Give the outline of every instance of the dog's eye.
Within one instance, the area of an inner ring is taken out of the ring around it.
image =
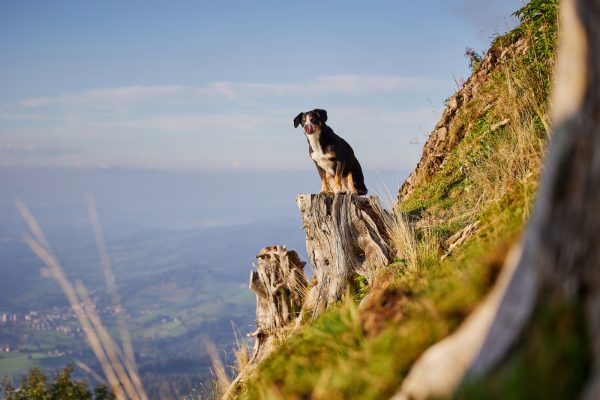
[[[316,118],[312,118],[310,119],[311,123],[316,124],[318,123],[318,119]]]

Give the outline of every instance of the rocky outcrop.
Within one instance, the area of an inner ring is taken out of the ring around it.
[[[480,88],[490,77],[493,71],[511,61],[515,54],[524,54],[528,48],[526,40],[521,39],[507,47],[493,47],[489,50],[476,71],[458,91],[447,100],[447,105],[439,121],[434,128],[424,146],[422,156],[417,166],[400,188],[398,196],[398,203],[412,192],[417,185],[433,176],[443,163],[448,155],[472,128],[466,119],[461,118],[459,111],[463,105],[468,104],[477,95]],[[486,107],[491,108],[492,103]],[[509,121],[501,121],[505,124]]]

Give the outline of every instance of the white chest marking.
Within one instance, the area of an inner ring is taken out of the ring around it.
[[[319,167],[326,171],[327,175],[334,176],[335,174],[335,162],[331,160],[331,156],[324,153],[319,143],[318,136],[314,134],[312,135],[307,135],[309,142],[310,146],[313,151],[311,154],[311,158],[316,162]]]

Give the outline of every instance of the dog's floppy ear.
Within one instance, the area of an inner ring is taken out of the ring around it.
[[[293,121],[294,123],[294,128],[296,128],[301,124],[302,118],[304,114],[303,112],[302,112],[295,117]]]
[[[322,109],[314,109],[313,112],[315,112],[319,115],[321,122],[325,123],[326,122],[328,117],[327,116],[327,111]]]

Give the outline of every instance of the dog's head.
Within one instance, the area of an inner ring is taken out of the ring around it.
[[[327,111],[320,109],[314,109],[314,110],[298,114],[294,119],[294,127],[296,128],[300,125],[302,125],[304,132],[308,135],[319,133],[327,120]]]

